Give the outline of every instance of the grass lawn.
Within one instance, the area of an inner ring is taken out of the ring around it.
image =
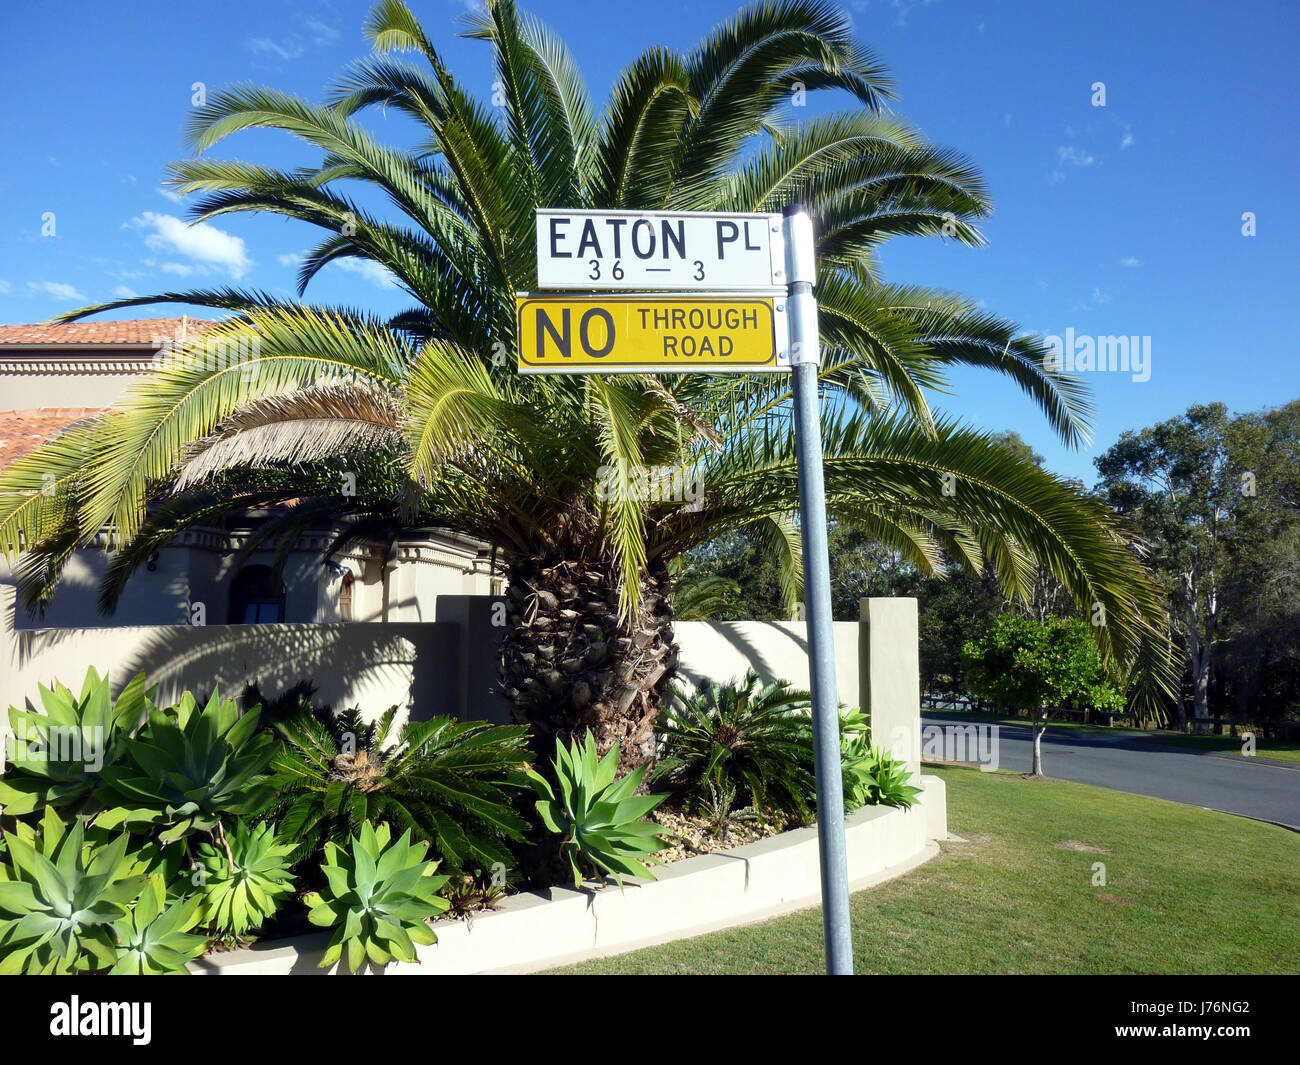
[[[905,877],[852,896],[856,971],[869,973],[1300,973],[1300,835],[1285,829],[1170,802],[1056,780],[1030,781],[1011,773],[945,767],[934,771],[948,783],[949,829],[969,842],[945,842],[941,856]],[[821,912],[815,909],[763,923],[557,970],[566,974],[815,973],[823,971]],[[1106,886],[1093,886],[1093,862],[1105,862]]]
[[[1241,754],[1243,740],[1226,735],[1192,735],[1170,730],[1157,730],[1153,731],[1078,722],[1050,720],[1048,724],[1048,735],[1057,730],[1094,735],[1112,735],[1135,732],[1153,745],[1211,751],[1222,751]],[[977,713],[955,713],[923,709],[921,713],[936,720],[958,723],[1017,725],[1027,727],[1033,723],[1027,718]],[[1290,743],[1256,736],[1256,755],[1263,758],[1300,764],[1300,743]]]

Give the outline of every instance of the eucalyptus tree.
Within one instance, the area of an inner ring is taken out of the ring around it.
[[[626,66],[598,111],[565,44],[508,0],[490,0],[466,31],[491,47],[496,76],[492,106],[476,99],[452,73],[416,17],[398,0],[381,0],[365,24],[374,54],[349,67],[322,104],[261,87],[237,86],[211,95],[187,130],[196,156],[171,165],[170,180],[200,219],[264,211],[309,223],[321,236],[299,267],[300,295],[325,266],[348,257],[385,267],[412,303],[392,318],[230,288],[160,294],[83,309],[66,317],[161,301],[221,308],[234,314],[94,423],[68,432],[9,472],[0,488],[0,541],[27,546],[19,565],[28,602],[47,598],[69,553],[108,526],[115,552],[101,601],[110,610],[128,574],[182,528],[234,509],[280,504],[261,537],[288,537],[324,518],[344,523],[341,538],[389,536],[406,527],[454,529],[496,547],[508,577],[509,613],[500,666],[503,691],[542,749],[591,727],[602,752],[619,741],[624,769],[653,758],[655,714],[674,667],[671,561],[721,533],[756,529],[782,561],[782,595],[791,608],[800,596],[796,464],[784,375],[519,377],[515,369],[515,294],[535,284],[535,207],[775,211],[796,200],[809,206],[817,228],[828,507],[929,570],[947,553],[978,568],[986,558],[1012,592],[1025,592],[1036,559],[1057,575],[1078,601],[1105,605],[1102,649],[1125,660],[1152,646],[1160,600],[1105,506],[977,432],[931,412],[926,399],[954,363],[986,367],[1010,377],[1071,444],[1086,436],[1090,405],[1079,381],[1045,367],[1043,345],[958,295],[882,279],[875,250],[894,235],[935,236],[974,246],[991,204],[977,168],[885,110],[894,88],[880,60],[854,40],[845,16],[823,0],[783,0],[746,6],[685,53],[652,46]],[[208,155],[222,140],[252,128],[286,132],[317,152],[317,163],[293,170]],[[419,141],[404,149],[384,145],[361,121],[376,106],[412,119]],[[252,336],[250,357],[225,367],[197,358],[199,344]],[[649,489],[646,471],[669,469],[700,480],[689,501]],[[849,105],[811,117],[791,103],[827,93]]]

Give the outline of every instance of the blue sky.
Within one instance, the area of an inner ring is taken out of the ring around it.
[[[954,289],[1043,335],[1150,337],[1150,376],[1089,372],[1098,412],[1095,447],[1072,452],[1058,444],[1038,411],[1007,382],[983,372],[960,371],[936,406],[986,429],[1016,429],[1060,472],[1093,483],[1092,457],[1123,431],[1175,415],[1193,403],[1220,400],[1241,411],[1282,403],[1300,395],[1292,328],[1300,279],[1300,213],[1293,187],[1300,169],[1300,4],[1249,0],[1235,5],[1169,0],[850,0],[843,5],[858,33],[894,70],[902,92],[895,109],[934,140],[967,152],[984,170],[996,203],[983,250],[919,239],[887,246],[882,259],[890,279]],[[182,132],[196,81],[211,89],[248,80],[318,99],[334,72],[367,50],[360,31],[368,3],[235,0],[200,6],[139,0],[127,6],[49,0],[0,13],[4,61],[0,66],[0,323],[35,322],[74,306],[123,294],[229,283],[291,294],[295,256],[312,243],[308,226],[271,217],[226,217],[200,229],[184,228],[185,207],[159,190],[165,163],[185,154]],[[537,0],[525,5],[568,39],[599,102],[623,65],[651,43],[687,48],[737,7],[725,0],[641,4]],[[493,77],[487,47],[456,37],[461,0],[418,0],[412,5],[462,81],[487,96]],[[408,302],[372,272],[338,263],[314,281],[309,297],[390,312]],[[216,151],[274,166],[311,160],[284,136],[259,132],[230,140]],[[410,135],[399,119],[374,115],[366,121],[383,136],[401,143]],[[116,317],[180,313],[163,305]],[[1105,107],[1093,106],[1097,81],[1105,84]],[[1255,236],[1242,234],[1246,211],[1254,215]]]

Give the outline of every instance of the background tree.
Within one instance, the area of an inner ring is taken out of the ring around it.
[[[980,639],[965,643],[962,652],[967,681],[972,691],[993,701],[1003,710],[1028,710],[1032,721],[1033,749],[1031,775],[1042,776],[1041,740],[1051,713],[1059,709],[1117,711],[1124,708],[1124,694],[1100,657],[1088,625],[1079,619],[1049,618],[1045,621],[1004,613]]]
[[[1220,712],[1230,705],[1227,689],[1235,691],[1238,714],[1254,715],[1259,682],[1248,678],[1275,661],[1283,678],[1290,675],[1294,658],[1285,635],[1291,627],[1297,588],[1293,559],[1294,531],[1300,518],[1300,474],[1296,474],[1300,439],[1300,401],[1276,410],[1232,417],[1222,403],[1192,406],[1185,414],[1137,432],[1126,432],[1097,462],[1100,492],[1148,541],[1148,558],[1168,596],[1172,628],[1183,656],[1193,720],[1208,718],[1217,676]],[[1224,678],[1221,653],[1227,647],[1233,668],[1233,680]],[[1180,701],[1180,720],[1188,717]]]
[[[683,555],[680,561],[680,579],[674,594],[674,610],[682,620],[751,620],[772,621],[787,620],[793,616],[783,595],[779,556],[771,550],[770,542],[756,529],[742,528],[714,538]],[[801,581],[802,574],[791,574]]]

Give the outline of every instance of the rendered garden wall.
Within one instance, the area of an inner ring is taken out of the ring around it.
[[[0,727],[9,707],[36,698],[38,684],[58,681],[75,688],[90,665],[111,675],[115,692],[142,668],[167,700],[187,688],[206,692],[214,683],[235,696],[252,680],[271,698],[306,677],[318,686],[318,699],[339,708],[356,704],[375,716],[394,703],[421,720],[441,713],[505,723],[510,717],[495,690],[497,646],[501,630],[493,625],[492,596],[439,596],[432,622],[191,626],[140,626],[14,630],[14,588],[0,584]],[[875,738],[919,771],[919,671],[915,599],[863,599],[861,622],[835,622],[835,647],[839,700],[871,713]],[[674,627],[680,648],[679,675],[685,682],[731,681],[752,665],[764,680],[785,680],[804,688],[808,683],[807,638],[804,622],[680,622]]]
[[[720,853],[703,855],[658,868],[654,882],[627,882],[622,891],[614,884],[585,884],[582,890],[559,888],[510,896],[499,910],[464,920],[436,922],[439,943],[418,948],[419,963],[393,963],[384,972],[400,976],[534,971],[769,918],[821,902],[816,827],[798,829]],[[846,818],[846,841],[851,889],[858,890],[901,875],[939,853],[935,840],[946,837],[946,793],[938,777],[921,776],[924,793],[911,811],[888,807],[867,807]],[[189,964],[192,973],[216,975],[326,974],[320,963],[328,937],[322,934],[206,956]]]

